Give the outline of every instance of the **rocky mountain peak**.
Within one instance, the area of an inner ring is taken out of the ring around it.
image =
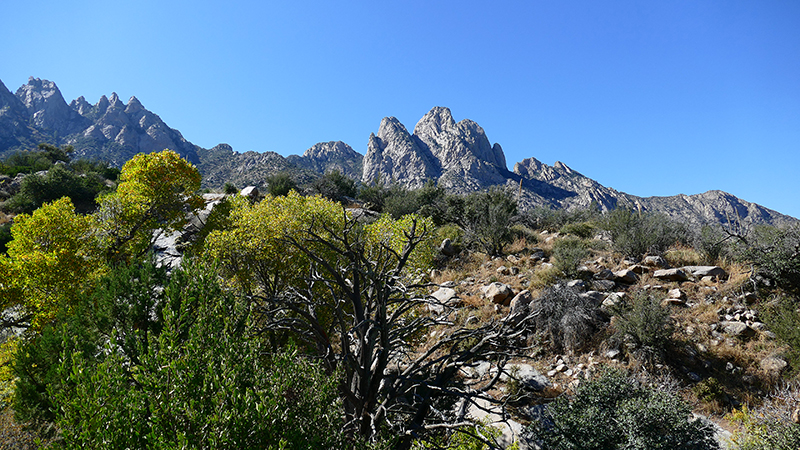
[[[134,96],[131,96],[126,106],[125,113],[130,114],[136,113],[144,109],[144,108],[140,101]]]
[[[27,84],[22,86],[17,90],[16,95],[25,107],[33,125],[40,128],[64,134],[68,134],[80,127],[80,116],[67,104],[58,88],[54,82],[38,78],[30,77]]]
[[[330,141],[317,143],[305,151],[302,156],[290,155],[287,159],[288,162],[298,167],[320,174],[335,170],[352,178],[360,179],[362,174],[362,166],[363,156],[354,150],[348,145],[341,141]]]
[[[101,96],[97,103],[93,108],[95,110],[93,111],[98,117],[104,114],[108,108],[110,104],[109,99],[105,95],[101,95]]]
[[[120,100],[116,92],[112,92],[111,98],[110,96],[108,100],[109,102],[109,108],[121,109],[125,106],[124,105]]]
[[[92,105],[86,100],[84,96],[81,96],[75,99],[69,104],[70,108],[76,111],[83,116],[87,115],[91,111]]]

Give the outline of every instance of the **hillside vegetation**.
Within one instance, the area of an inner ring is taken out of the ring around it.
[[[693,228],[658,214],[620,208],[603,212],[594,206],[569,212],[542,208],[520,211],[515,192],[496,187],[466,195],[450,194],[432,181],[412,190],[391,182],[359,183],[336,171],[306,179],[279,172],[264,179],[264,192],[227,185],[222,192],[201,192],[198,168],[171,151],[136,155],[117,172],[99,163],[71,160],[69,148],[46,147],[13,155],[0,164],[5,241],[0,260],[0,299],[3,310],[3,341],[0,350],[0,440],[9,448],[289,448],[460,449],[518,448],[571,449],[787,449],[800,447],[800,227],[754,227],[738,222]]]

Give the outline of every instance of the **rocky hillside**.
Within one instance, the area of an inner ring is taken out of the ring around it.
[[[54,82],[32,78],[13,95],[0,81],[0,156],[17,149],[34,148],[39,142],[74,145],[77,156],[100,158],[119,166],[136,153],[172,149],[198,165],[204,177],[203,186],[218,189],[227,182],[240,186],[264,184],[267,176],[282,171],[290,172],[298,182],[303,183],[326,171],[337,170],[366,184],[377,180],[397,182],[414,189],[431,179],[451,192],[466,193],[499,185],[515,192],[523,209],[538,207],[577,209],[595,205],[604,211],[620,206],[641,210],[662,212],[675,219],[693,224],[725,222],[731,220],[778,225],[798,223],[796,219],[720,191],[664,197],[640,197],[606,187],[558,162],[551,167],[531,157],[514,164],[513,172],[508,170],[504,152],[499,144],[490,142],[484,130],[476,122],[466,119],[455,123],[449,108],[434,107],[416,125],[412,133],[394,117],[382,118],[377,133],[369,136],[367,151],[363,156],[348,145],[340,141],[317,143],[302,154],[285,157],[273,152],[254,152],[238,153],[225,143],[210,149],[203,149],[184,139],[180,132],[169,127],[155,114],[149,111],[133,96],[125,105],[115,93],[108,97],[102,96],[94,106],[81,97],[67,104]]]

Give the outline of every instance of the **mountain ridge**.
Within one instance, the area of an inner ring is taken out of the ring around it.
[[[371,133],[363,155],[342,141],[320,142],[299,155],[283,156],[274,152],[236,152],[226,143],[206,150],[185,139],[179,131],[171,128],[133,96],[124,104],[114,92],[108,98],[103,94],[94,106],[82,96],[67,103],[54,82],[32,77],[13,94],[0,80],[0,156],[15,150],[34,148],[40,142],[75,146],[75,155],[107,160],[118,167],[137,153],[171,149],[199,167],[205,187],[219,188],[226,182],[242,185],[264,185],[267,176],[285,170],[302,183],[332,169],[368,184],[378,179],[415,188],[432,179],[450,192],[463,194],[498,186],[515,193],[522,209],[541,207],[573,209],[595,206],[603,210],[624,207],[645,211],[656,211],[690,224],[719,223],[735,220],[757,224],[786,225],[800,223],[797,219],[718,190],[712,190],[699,194],[656,197],[641,197],[606,187],[559,161],[550,166],[530,156],[514,164],[513,170],[508,169],[503,150],[499,143],[491,143],[482,127],[470,119],[455,121],[449,108],[438,106],[433,108],[418,121],[411,133],[397,118],[389,116],[381,120],[377,133]]]

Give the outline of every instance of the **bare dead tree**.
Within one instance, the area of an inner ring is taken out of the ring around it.
[[[405,269],[414,249],[430,236],[416,221],[404,234],[404,246],[399,253],[386,244],[367,251],[360,225],[348,217],[343,231],[308,229],[300,235],[289,238],[287,243],[302,251],[312,262],[307,276],[301,286],[294,286],[273,296],[252,295],[260,318],[260,330],[287,332],[309,345],[331,373],[337,373],[342,377],[341,388],[346,418],[345,433],[375,440],[383,431],[399,437],[396,449],[408,449],[414,440],[435,430],[450,429],[470,424],[466,412],[479,398],[498,403],[486,393],[497,385],[505,362],[511,357],[521,354],[524,349],[511,345],[519,332],[501,321],[493,321],[472,329],[456,326],[451,320],[453,309],[424,294],[426,285],[411,283]],[[492,362],[500,368],[492,379],[478,383],[464,378],[462,369],[479,360]],[[442,325],[448,330],[435,340],[425,341],[430,329]],[[483,439],[494,449],[497,443]]]

